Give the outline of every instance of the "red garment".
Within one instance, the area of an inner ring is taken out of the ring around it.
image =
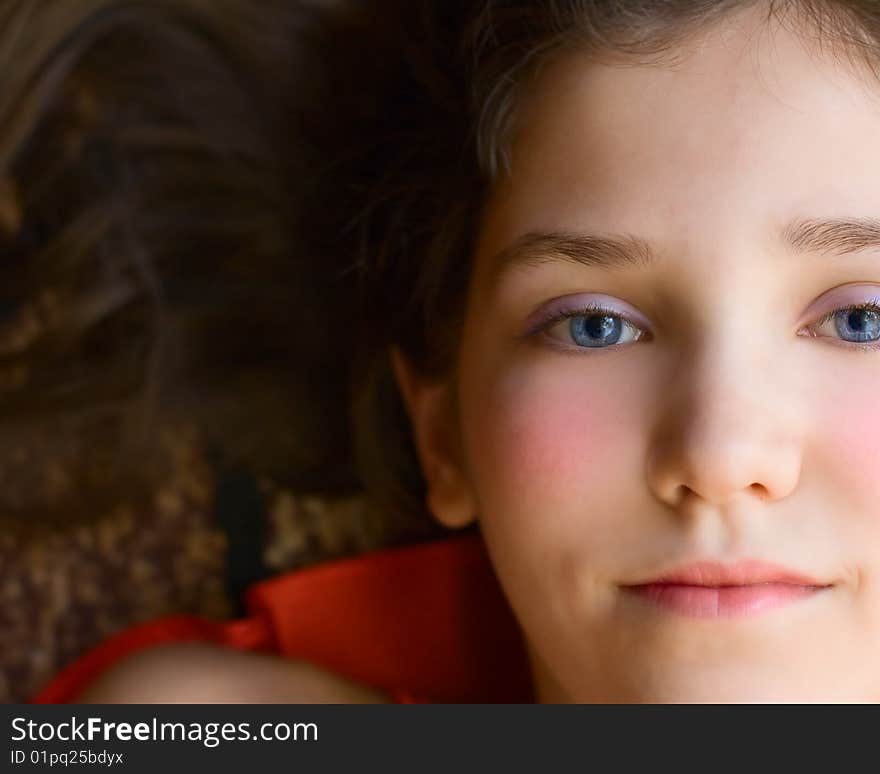
[[[161,643],[192,641],[210,642],[245,651],[261,651],[309,661],[362,684],[382,690],[400,702],[418,701],[420,696],[436,702],[518,703],[534,701],[521,633],[498,584],[479,534],[472,534],[400,548],[394,548],[298,570],[254,584],[245,595],[247,617],[222,623],[193,616],[172,616],[126,630],[104,642],[66,668],[31,701],[35,703],[71,703],[83,689],[114,662],[134,652]]]

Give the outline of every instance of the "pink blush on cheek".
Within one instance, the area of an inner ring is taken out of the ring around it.
[[[829,417],[826,431],[820,447],[823,467],[833,471],[834,480],[830,482],[840,491],[849,492],[848,497],[855,497],[862,501],[875,503],[880,502],[880,406],[868,401],[853,400]],[[867,406],[873,407],[865,410]]]
[[[622,462],[614,450],[621,442],[621,435],[627,423],[620,414],[624,405],[613,397],[613,391],[584,383],[574,391],[570,381],[553,383],[546,379],[510,377],[495,394],[487,397],[485,409],[475,428],[483,463],[493,468],[493,478],[520,482],[520,488],[530,492],[552,490],[557,494],[601,486]]]

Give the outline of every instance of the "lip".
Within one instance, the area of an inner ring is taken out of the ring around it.
[[[778,565],[752,560],[731,564],[724,564],[708,561],[693,563],[644,581],[621,586],[622,590],[661,610],[682,616],[700,618],[726,618],[756,615],[824,592],[834,585]]]

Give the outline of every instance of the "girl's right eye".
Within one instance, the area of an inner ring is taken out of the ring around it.
[[[859,349],[871,351],[880,351],[880,300],[874,299],[867,302],[836,309],[819,320],[814,326],[820,329],[832,329],[831,337],[840,338],[844,344]]]
[[[542,329],[547,336],[575,349],[605,349],[631,343],[641,339],[645,333],[642,328],[619,313],[597,304],[591,304],[588,308],[561,312],[543,325]]]

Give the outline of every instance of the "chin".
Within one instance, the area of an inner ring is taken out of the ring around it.
[[[644,670],[640,676],[630,673],[615,686],[608,686],[609,692],[599,698],[591,691],[585,691],[584,703],[608,703],[695,704],[788,703],[861,703],[874,701],[867,693],[864,685],[843,685],[831,679],[827,672],[821,675],[790,672],[781,672],[777,669],[753,668],[705,668],[688,670],[666,669],[659,666]]]

